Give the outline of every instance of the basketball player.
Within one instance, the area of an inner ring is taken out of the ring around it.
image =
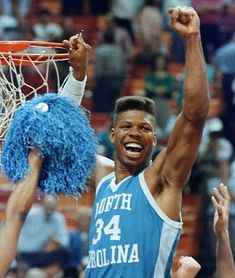
[[[37,188],[38,181],[40,173],[37,169],[40,169],[42,163],[42,159],[39,155],[37,148],[29,153],[29,165],[31,169],[30,175],[23,181],[16,185],[15,189],[9,198],[6,208],[4,221],[0,233],[0,277],[4,277],[4,276],[16,254],[16,249],[21,228],[22,228],[25,219],[34,201],[35,195]]]
[[[219,187],[214,189],[211,199],[215,209],[214,216],[214,231],[216,235],[217,239],[216,257],[217,259],[216,266],[217,264],[217,278],[226,278],[235,277],[235,269],[231,247],[230,242],[230,238],[228,229],[229,221],[229,216],[231,197],[229,192],[227,186],[221,183]],[[198,272],[201,268],[197,261],[196,261],[191,257],[184,257],[179,260],[180,267],[174,274],[173,278],[191,278],[195,277]]]
[[[97,165],[94,177],[94,184],[97,188],[90,228],[89,257],[89,263],[84,276],[90,278],[113,277],[117,278],[122,277],[129,278],[170,277],[173,256],[180,236],[182,226],[181,213],[182,191],[188,180],[192,167],[197,155],[205,122],[207,116],[209,103],[207,76],[204,57],[201,46],[200,29],[200,21],[194,9],[189,7],[177,7],[169,10],[169,14],[172,26],[183,39],[185,47],[185,68],[184,101],[182,108],[168,141],[167,145],[153,161],[151,161],[152,151],[157,142],[155,106],[152,100],[139,96],[133,96],[123,97],[117,100],[114,113],[113,128],[109,137],[115,148],[115,154],[114,163],[102,157],[97,157]],[[72,37],[68,43],[72,44],[76,38]]]
[[[110,137],[116,151],[114,165],[104,158],[98,157],[94,180],[97,190],[90,230],[90,240],[89,263],[86,272],[86,277],[157,277],[170,277],[170,273],[174,252],[176,248],[182,226],[180,215],[182,191],[189,177],[192,166],[196,158],[208,109],[208,88],[204,57],[202,52],[200,35],[199,31],[200,25],[199,19],[193,8],[178,7],[169,10],[169,12],[173,28],[180,34],[185,44],[186,72],[184,90],[185,94],[183,107],[170,137],[166,148],[151,163],[151,152],[157,141],[154,103],[149,99],[142,97],[125,97],[118,100],[116,104],[113,127]],[[71,87],[77,85],[74,80],[68,83]],[[74,97],[72,88],[68,95]],[[76,48],[72,45],[74,37],[69,42],[76,51]]]
[[[34,201],[36,191],[42,162],[38,148],[29,153],[29,165],[31,169],[31,174],[23,181],[17,184],[7,203],[3,224],[0,233],[0,277],[4,277],[5,274],[15,256],[19,235],[25,219]],[[71,74],[73,79],[71,86],[75,85],[82,93],[84,90],[86,78],[86,71],[91,51],[91,47],[83,42],[84,43],[76,46],[76,50],[72,48],[69,51],[69,61],[72,67]],[[62,89],[62,94],[68,95],[72,98],[69,90],[65,92],[67,87]]]
[[[233,255],[231,249],[229,233],[228,229],[229,221],[229,214],[231,198],[228,187],[221,183],[219,187],[214,189],[212,198],[212,202],[215,208],[214,219],[214,231],[216,235],[217,239],[217,246],[216,255],[217,263],[216,261],[217,269],[217,278],[226,278],[235,277],[235,268],[233,259]]]

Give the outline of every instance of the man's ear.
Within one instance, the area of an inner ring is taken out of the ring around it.
[[[153,146],[156,146],[157,144],[157,133],[155,131],[154,136]]]
[[[116,129],[112,128],[110,134],[109,138],[110,138],[111,143],[114,144],[114,136],[115,130]]]

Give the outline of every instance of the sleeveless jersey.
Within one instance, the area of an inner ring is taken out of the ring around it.
[[[160,278],[167,278],[171,277],[171,269],[173,258],[180,235],[182,227],[182,223],[171,220],[158,206],[150,192],[145,181],[143,171],[140,174],[127,177],[116,186],[114,172],[103,178],[97,188],[96,196],[92,215],[89,240],[89,262],[85,274],[85,278],[151,278],[155,277]]]

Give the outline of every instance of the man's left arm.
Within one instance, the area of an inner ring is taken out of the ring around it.
[[[69,54],[70,72],[67,79],[60,90],[60,94],[68,97],[73,100],[79,105],[80,105],[83,97],[87,78],[86,72],[91,54],[91,46],[85,43],[81,35],[75,35],[68,40],[64,40],[63,42]]]
[[[192,166],[196,158],[201,140],[203,130],[208,111],[209,101],[209,95],[207,75],[206,65],[201,45],[200,26],[200,21],[197,14],[193,8],[181,7],[177,7],[169,10],[173,29],[175,29],[183,39],[185,47],[185,69],[184,92],[184,100],[181,112],[178,117],[175,125],[168,141],[162,175],[166,178],[166,182],[176,188],[180,192],[187,182]]]
[[[208,110],[209,102],[208,86],[206,66],[201,44],[200,29],[200,21],[196,12],[193,8],[185,7],[177,7],[169,10],[169,14],[171,18],[172,27],[183,39],[185,47],[185,69],[184,92],[184,101],[182,110],[177,118],[175,125],[168,140],[166,148],[157,156],[152,164],[145,173],[148,180],[149,187],[157,202],[161,209],[173,220],[178,220],[180,216],[181,205],[182,201],[182,191],[188,180],[190,175],[192,166],[196,159]]]

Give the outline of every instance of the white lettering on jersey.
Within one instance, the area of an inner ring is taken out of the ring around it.
[[[106,226],[104,226],[104,222],[101,218],[97,219],[95,224],[96,230],[95,237],[92,238],[92,244],[95,245],[101,240],[103,234],[106,235],[110,236],[110,240],[120,240],[121,238],[121,230],[119,226],[120,226],[120,216],[118,215],[114,215]]]
[[[131,211],[131,202],[132,194],[123,193],[121,194],[115,194],[114,196],[110,196],[106,198],[104,198],[99,202],[96,203],[96,207],[95,220],[99,214],[100,215],[105,212],[108,212],[113,209],[115,210],[119,209],[123,210],[127,210]]]
[[[110,246],[110,255],[109,259],[107,256],[107,252],[106,248],[95,250],[90,250],[89,253],[89,262],[87,268],[99,268],[114,264],[131,263],[136,263],[140,261],[139,258],[138,244],[136,242],[135,244],[115,245]]]

